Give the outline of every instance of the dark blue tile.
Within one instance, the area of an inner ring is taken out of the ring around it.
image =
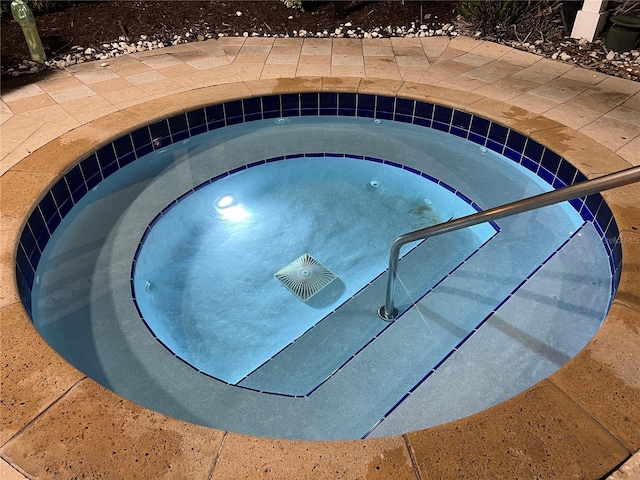
[[[413,119],[413,117],[412,116],[400,114],[396,113],[394,117],[394,121],[406,123],[412,123]]]
[[[68,188],[70,192],[73,192],[83,186],[84,186],[84,178],[80,169],[79,165],[74,166],[65,176]]]
[[[469,130],[471,122],[472,116],[471,114],[457,110],[454,110],[453,117],[452,125],[457,127],[461,129]]]
[[[461,198],[466,203],[470,205],[472,202],[471,200],[462,193],[458,191],[455,192],[455,193],[457,197]]]
[[[565,182],[561,179],[557,177],[556,177],[552,180],[551,184],[555,190],[556,189],[563,188],[567,186],[567,183]]]
[[[521,161],[521,165],[533,172],[537,172],[539,165],[538,163],[532,160],[525,157],[523,157]]]
[[[432,120],[415,116],[414,115],[413,123],[424,127],[431,128],[432,126]]]
[[[24,281],[24,276],[22,272],[18,266],[16,264],[15,268],[16,278],[16,282],[20,296],[24,304],[24,298],[26,297],[26,293],[28,290]]]
[[[557,176],[562,179],[565,183],[569,185],[573,183],[577,171],[575,167],[565,160],[562,160],[558,168],[557,172]]]
[[[320,115],[337,115],[338,102],[338,98],[337,93],[326,92],[322,92],[319,99],[320,103]]]
[[[319,95],[316,93],[300,93],[300,99],[301,115],[318,115],[319,111]]]
[[[383,164],[391,166],[398,168],[402,168],[403,166],[400,164],[395,162],[389,161],[388,160],[383,162],[385,163]]]
[[[522,153],[524,152],[526,143],[527,141],[527,137],[517,132],[510,130],[506,145],[509,148],[517,152]]]
[[[89,190],[93,189],[96,186],[102,181],[102,177],[101,174],[96,174],[86,180],[86,184],[88,189]]]
[[[50,238],[49,232],[45,229],[44,229],[37,235],[36,240],[38,247],[43,252]]]
[[[428,174],[424,173],[422,173],[421,176],[429,180],[430,181],[435,183],[438,184],[440,183],[439,180],[432,176]]]
[[[23,247],[26,252],[31,252],[35,248],[37,251],[36,244],[36,239],[32,232],[30,227],[27,224],[24,229],[20,238],[20,243]]]
[[[243,117],[241,116],[236,116],[232,117],[227,117],[226,120],[226,125],[229,126],[243,123]]]
[[[276,110],[278,111],[264,111],[262,115],[263,117],[263,119],[270,119],[277,118],[281,117],[281,113],[280,110]]]
[[[116,162],[116,156],[113,148],[113,144],[108,144],[97,151],[96,154],[101,170],[103,170],[108,166]],[[106,178],[107,175],[102,174]]]
[[[77,187],[72,193],[72,197],[71,197],[75,205],[76,204],[77,204],[87,192],[87,189],[85,184],[83,182],[83,184]],[[111,165],[116,165],[115,163]],[[104,176],[104,172],[103,170],[103,174]]]
[[[263,114],[269,113],[272,115],[264,118],[273,118],[281,116],[280,114],[281,110],[280,101],[280,95],[271,95],[267,96],[261,97],[262,107]]]
[[[73,206],[73,202],[71,196],[67,199],[67,200],[58,206],[58,210],[61,216],[64,218],[72,208]]]
[[[468,140],[480,145],[484,145],[486,142],[486,136],[485,136],[470,132],[467,138]]]
[[[579,213],[582,218],[587,222],[593,221],[594,217],[594,214],[590,209],[585,203]]]
[[[35,250],[41,251],[40,250],[37,243],[36,238],[27,224],[22,232],[22,234],[20,237],[20,243],[25,252],[29,252],[29,256]],[[17,249],[20,249],[19,245]]]
[[[177,143],[182,141],[188,139],[190,135],[188,130],[183,130],[183,131],[175,133],[172,134],[171,139],[172,143]]]
[[[485,146],[489,149],[501,154],[503,150],[504,146],[500,143],[490,139],[487,139]]]
[[[294,117],[300,115],[300,99],[298,94],[285,94],[281,96],[282,114],[283,117]]]
[[[574,184],[583,182],[588,180],[588,178],[581,172],[577,170],[576,171],[576,172],[574,180]]]
[[[28,255],[24,250],[19,244],[17,251],[16,258],[16,262],[17,266],[24,275],[24,271],[25,273],[29,264],[28,257]]]
[[[375,118],[377,118],[383,120],[393,120],[394,116],[395,115],[391,112],[387,112],[378,110],[375,114]]]
[[[230,118],[242,117],[243,115],[242,100],[235,100],[237,101],[232,101],[224,104],[225,117],[227,120]]]
[[[468,130],[461,128],[453,126],[452,125],[449,133],[450,133],[458,137],[465,138],[466,138],[468,134]]]
[[[588,196],[587,195],[585,203],[586,205],[594,216],[596,215],[601,204],[603,200],[600,194],[593,194]]]
[[[203,132],[206,131],[206,126],[207,122],[204,108],[200,108],[186,113],[188,126],[191,136],[194,136]]]
[[[471,132],[472,132],[483,137],[487,137],[489,131],[490,121],[481,117],[473,116],[471,124]]]
[[[30,264],[26,264],[25,271],[23,271],[25,282],[29,287],[30,289],[31,287],[32,289],[35,276],[35,272],[33,268],[32,268]]]
[[[37,269],[41,256],[42,255],[39,248],[38,249],[37,247],[30,250],[28,250],[29,254],[29,262],[31,266],[35,269]]]
[[[99,173],[100,169],[96,155],[93,154],[83,160],[80,164],[81,169],[84,178],[89,178]]]
[[[149,154],[153,152],[153,146],[152,144],[148,144],[148,145],[137,147],[135,153],[136,157],[139,158]]]
[[[546,169],[544,167],[540,167],[537,173],[538,176],[540,177],[549,184],[551,185],[554,181],[555,177],[554,173],[550,172]]]
[[[22,298],[23,306],[24,304],[25,309],[29,316],[32,316],[32,301],[31,292],[28,288],[26,283],[26,279],[23,282],[25,286],[22,291],[25,292],[25,297]]]
[[[127,154],[122,157],[119,158],[118,163],[120,165],[120,169],[136,160],[136,156],[134,152]],[[93,187],[88,187],[91,188]]]
[[[421,102],[417,101],[415,107],[415,117],[420,117],[418,118],[433,120],[434,105],[430,103],[425,102]]]
[[[455,194],[456,192],[456,190],[454,188],[447,184],[439,181],[438,184],[449,191]]]
[[[562,158],[558,154],[546,148],[542,157],[542,164],[549,170],[553,172],[557,172],[561,162]]]
[[[359,94],[357,98],[357,106],[358,112],[362,111],[371,112],[375,112],[376,100],[376,96],[368,94]],[[359,112],[357,116],[362,116]]]
[[[569,202],[576,211],[579,212],[583,205],[583,200],[580,198],[575,198],[577,199],[573,199],[569,200]]]
[[[119,170],[119,166],[117,162],[113,162],[102,169],[102,174],[105,179],[111,175]]]
[[[70,198],[70,194],[65,178],[62,178],[52,187],[51,192],[58,207],[66,200]]]
[[[262,110],[262,103],[260,97],[255,97],[242,100],[243,104],[243,112],[245,116],[255,116],[256,114],[261,118]]]
[[[356,112],[356,94],[350,93],[338,93],[338,114],[346,116],[355,116]]]
[[[131,137],[135,148],[137,150],[148,145],[152,143],[151,135],[148,127],[145,126],[131,133]]]
[[[418,170],[413,168],[412,168],[408,166],[403,166],[403,170],[405,170],[415,174],[420,175],[423,173]]]
[[[168,123],[166,119],[149,125],[149,130],[152,138],[152,142],[156,148],[160,148],[168,144],[167,139],[171,138],[170,137],[170,132]]]
[[[395,111],[395,99],[391,97],[380,96],[377,98],[376,115],[377,118],[388,119],[392,119]]]
[[[450,124],[449,123],[445,123],[439,122],[434,120],[432,126],[433,129],[445,132],[448,132],[450,128]]]
[[[503,153],[503,155],[512,160],[518,163],[519,163],[522,157],[522,155],[520,151],[516,151],[509,148],[505,147]]]
[[[375,111],[371,110],[367,110],[358,108],[357,112],[357,116],[365,118],[374,118],[375,116]]]
[[[174,142],[181,141],[176,139],[176,136],[181,135],[184,140],[183,132],[187,132],[186,138],[188,138],[188,124],[186,114],[183,113],[169,118],[168,121],[169,128],[172,138]]]
[[[207,125],[214,124],[219,125],[220,123],[224,124],[225,117],[224,112],[224,105],[220,104],[209,106],[205,108],[205,113],[206,117]]]
[[[56,210],[47,220],[47,226],[50,232],[53,233],[62,221],[62,218]]]
[[[612,217],[612,213],[607,203],[603,200],[599,209],[596,215],[596,220],[601,226],[603,230],[606,229],[610,222]]]
[[[612,251],[613,260],[615,264],[616,265],[617,265],[621,262],[622,258],[622,245],[621,241],[618,240],[613,244]],[[619,237],[619,233],[611,237],[612,238],[618,239]]]
[[[496,123],[492,122],[490,127],[489,132],[488,138],[494,142],[498,143],[502,145],[505,145],[509,130],[508,128]]]
[[[540,144],[534,140],[528,138],[525,146],[524,153],[525,156],[539,163],[542,158],[544,153],[545,147]]]
[[[38,208],[40,208],[41,213],[43,218],[46,222],[53,214],[57,212],[57,206],[50,191],[49,193],[48,191],[39,203]]]
[[[132,141],[130,136],[126,135],[114,141],[113,144],[116,156],[118,159],[127,155],[131,154],[134,150]],[[88,178],[86,174],[84,178]]]
[[[415,109],[415,101],[407,99],[400,98],[396,98],[395,115],[397,116],[399,115],[413,117]]]

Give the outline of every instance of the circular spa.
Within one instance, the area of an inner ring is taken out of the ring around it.
[[[376,313],[384,302],[389,248],[398,235],[585,180],[571,164],[536,142],[501,125],[455,109],[412,100],[371,95],[324,92],[267,96],[209,106],[138,129],[103,147],[72,168],[43,198],[23,230],[17,261],[17,275],[23,301],[41,335],[70,363],[109,389],[144,406],[184,420],[229,431],[269,437],[320,440],[382,437],[441,424],[485,409],[519,393],[559,369],[591,340],[607,313],[619,277],[620,249],[606,240],[619,235],[611,212],[599,194],[409,244],[401,252],[396,303],[400,315],[389,323]]]

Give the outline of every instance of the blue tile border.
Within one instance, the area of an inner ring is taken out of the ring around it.
[[[569,185],[585,180],[585,176],[566,160],[537,142],[496,122],[454,108],[406,98],[339,92],[320,92],[253,97],[209,106],[173,116],[135,130],[98,149],[69,170],[44,197],[31,214],[21,235],[16,263],[16,272],[20,297],[28,312],[31,313],[31,292],[40,255],[53,232],[76,203],[102,180],[127,165],[156,150],[197,135],[230,125],[264,119],[312,115],[331,116],[342,115],[397,121],[440,130],[483,146],[503,155],[539,175],[554,187]],[[570,201],[585,221],[593,221],[609,255],[613,281],[612,298],[617,287],[621,260],[618,230],[610,210],[599,194]]]

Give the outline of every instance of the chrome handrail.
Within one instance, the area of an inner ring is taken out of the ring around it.
[[[390,321],[397,317],[398,311],[394,306],[398,264],[400,250],[403,245],[418,240],[476,225],[569,200],[640,181],[640,165],[591,180],[587,180],[576,184],[540,194],[480,212],[401,235],[395,239],[390,249],[389,268],[386,298],[386,303],[378,309],[378,314],[383,320]]]

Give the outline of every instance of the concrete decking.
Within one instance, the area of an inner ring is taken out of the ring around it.
[[[498,121],[530,136],[564,156],[590,177],[640,164],[640,83],[622,80],[498,45],[465,37],[412,39],[275,39],[239,37],[182,45],[99,62],[83,64],[31,78],[20,87],[1,92],[0,191],[1,195],[0,298],[2,366],[0,469],[1,478],[194,478],[392,478],[397,479],[456,478],[602,478],[640,448],[640,187],[632,186],[603,193],[620,226],[624,265],[619,291],[602,329],[581,353],[557,373],[514,398],[481,413],[448,424],[395,437],[349,442],[299,442],[256,438],[192,425],[146,410],[102,388],[62,360],[37,334],[18,300],[14,278],[15,248],[24,222],[43,192],[84,155],[123,133],[151,121],[208,104],[255,95],[309,91],[350,91],[404,96],[450,105]]]

